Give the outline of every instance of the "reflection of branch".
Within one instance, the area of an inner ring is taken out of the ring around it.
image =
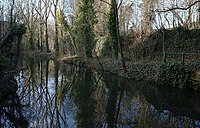
[[[98,85],[98,84],[101,79],[103,75],[103,72],[98,79],[95,84]]]
[[[198,0],[196,1],[187,7],[186,8],[182,7],[176,7],[165,10],[156,10],[156,12],[166,12],[174,10],[178,10],[176,9],[181,10],[187,10],[196,4],[200,2],[200,0]]]
[[[105,70],[102,63],[100,61],[99,57],[97,55],[96,58],[102,70],[102,71],[106,71]]]
[[[117,106],[116,116],[115,121],[115,125],[116,125],[118,120],[120,109],[120,107],[123,96],[125,88],[125,86],[123,86],[121,92],[120,93],[119,100]]]
[[[106,123],[104,122],[108,119],[107,118],[106,116],[104,119],[97,124],[96,123],[96,127],[100,127],[103,123]]]
[[[65,126],[67,126],[67,122],[65,118],[64,120],[64,118],[61,114],[61,112],[57,111],[57,112],[59,116],[60,118],[61,116],[62,121],[63,121]]]
[[[12,71],[5,72],[5,74],[10,74],[19,72],[23,70],[27,70],[29,68],[22,68],[24,69],[20,69]]]

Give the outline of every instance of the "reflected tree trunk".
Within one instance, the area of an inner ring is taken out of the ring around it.
[[[43,62],[41,60],[40,65],[40,76],[41,86],[43,83]]]
[[[76,77],[76,79],[73,86],[73,97],[78,110],[76,114],[77,124],[77,128],[91,128],[95,127],[94,118],[95,120],[95,101],[93,97],[94,87],[94,82],[92,78],[92,71],[83,69],[79,69],[78,73]]]
[[[59,101],[58,96],[58,88],[59,82],[58,84],[59,80],[58,81],[59,73],[59,66],[58,62],[55,62],[55,63],[54,67],[55,65],[54,69],[55,73],[54,72],[55,78],[55,104],[56,116],[57,122],[56,120],[56,125],[58,128],[62,127],[60,126],[59,113],[59,109],[58,111],[59,107],[58,109],[59,106],[58,99]]]
[[[36,71],[34,70],[36,70],[35,63],[34,59],[32,58],[30,58],[30,63],[29,61],[30,67],[30,77],[28,78],[29,80],[30,85],[28,86],[29,90],[28,89],[29,93],[29,104],[30,104],[32,99],[31,98],[31,91],[33,94],[33,98],[35,93],[33,90],[35,89],[33,89],[34,87],[35,79],[34,81]]]
[[[124,84],[126,83],[122,84],[123,85],[120,90],[120,93],[117,105],[117,108],[115,122],[115,127],[117,127],[117,124],[120,110],[121,106],[122,96],[123,98],[125,86],[123,86],[127,84]]]
[[[115,80],[113,80],[109,83],[111,83],[110,87],[108,87],[109,91],[108,95],[108,99],[107,103],[106,108],[107,122],[108,128],[115,128],[116,126],[116,109],[117,109],[116,107],[118,95],[118,81],[114,79]]]
[[[105,83],[109,83],[109,85],[106,85],[109,90],[108,91],[108,98],[106,108],[107,122],[108,128],[117,128],[118,119],[121,105],[122,98],[124,93],[125,86],[121,86],[119,85],[124,85],[124,83],[125,81],[121,81],[123,82],[123,84],[120,84],[120,80],[119,78],[111,77],[110,78],[105,76],[104,77]]]
[[[46,92],[45,91],[46,105],[46,112],[44,113],[48,114],[48,107],[49,109],[48,102],[48,85],[49,71],[49,60],[46,61],[46,65],[45,74],[46,78],[45,82],[46,80],[45,84],[45,88]],[[47,124],[48,123],[48,119],[46,115],[45,118],[46,116],[45,120]],[[47,126],[47,128],[48,128],[48,127]]]

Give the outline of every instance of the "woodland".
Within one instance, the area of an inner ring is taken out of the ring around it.
[[[146,128],[187,128],[200,127],[200,60],[200,0],[0,0],[0,127],[43,128]]]
[[[98,70],[110,72],[129,78],[133,78],[138,80],[147,79],[147,80],[158,79],[158,84],[166,84],[183,88],[187,87],[191,77],[198,79],[199,59],[200,40],[199,36],[200,32],[200,0],[1,0],[0,5],[1,37],[0,43],[1,57],[1,65],[5,65],[4,61],[9,56],[25,54],[25,56],[38,57],[42,59],[52,59],[67,63],[84,66]],[[199,85],[194,87],[198,90]]]

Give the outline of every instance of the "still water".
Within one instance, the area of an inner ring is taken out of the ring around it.
[[[4,128],[16,127],[43,128],[135,128],[189,128],[187,127],[196,128],[200,127],[200,94],[193,92],[166,87],[160,87],[154,86],[146,82],[142,81],[129,80],[108,74],[103,74],[82,68],[57,63],[53,61],[37,61],[33,59],[27,59],[19,64],[19,68],[28,68],[14,75],[18,85],[18,91],[2,103],[0,107],[1,111],[1,127]]]

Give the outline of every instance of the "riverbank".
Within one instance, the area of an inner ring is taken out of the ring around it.
[[[116,60],[111,58],[90,58],[86,60],[83,60],[77,56],[76,55],[72,56],[62,55],[58,57],[57,58],[53,52],[49,53],[33,51],[25,51],[21,54],[24,56],[25,56],[41,60],[47,60],[49,59],[58,61],[59,63],[63,63],[72,64],[78,66],[80,66],[91,69],[96,70],[100,72],[106,72],[118,75],[124,77],[137,80],[146,80],[151,81],[155,80],[157,73],[162,62],[160,61],[139,61],[129,60],[125,61],[127,72],[125,73],[124,71],[120,60]]]
[[[163,63],[163,61],[149,61],[145,60],[141,61],[137,61],[129,60],[125,61],[127,72],[126,71],[125,73],[120,60],[116,60],[109,58],[93,58],[83,61],[79,58],[74,58],[76,59],[69,58],[71,59],[61,59],[60,63],[65,63],[72,64],[83,67],[96,70],[100,72],[106,72],[121,76],[129,79],[133,79],[141,81],[146,81],[159,85],[169,86],[188,89],[196,90],[200,91],[200,80],[198,77],[198,75],[200,67],[200,63],[198,62],[188,62],[183,65],[179,62],[173,62]],[[159,72],[163,72],[161,66],[163,66],[164,65],[168,65],[167,74],[163,76],[164,75]],[[178,68],[173,69],[173,67],[176,65],[178,64]],[[181,67],[183,66],[184,68]],[[161,82],[164,81],[163,83]]]
[[[125,62],[126,67],[127,71],[126,73],[123,68],[120,60],[116,60],[109,58],[104,59],[103,57],[103,59],[99,59],[99,61],[96,59],[90,59],[85,62],[85,66],[89,68],[95,69],[99,71],[103,71],[108,72],[124,77],[137,80],[145,80],[152,81],[155,79],[160,66],[161,62],[157,61],[151,61],[147,62],[143,61],[136,62],[131,60]],[[102,68],[103,66],[103,70]]]
[[[38,59],[41,60],[39,59],[44,60],[56,60],[56,57],[54,52],[45,52],[37,51],[29,50],[25,50],[21,52],[21,55],[24,56],[32,58]]]
[[[161,59],[154,60],[148,59],[150,60],[133,60],[129,59],[125,61],[127,72],[125,72],[121,62],[120,60],[116,60],[111,58],[91,58],[84,60],[76,55],[71,56],[63,55],[57,57],[52,53],[34,52],[30,52],[28,53],[24,54],[24,55],[38,59],[44,60],[48,60],[49,59],[54,60],[60,63],[63,63],[70,64],[86,68],[95,70],[99,72],[104,72],[113,74],[118,75],[122,77],[130,79],[141,80],[151,82],[155,84],[160,84],[159,80],[160,75],[161,65],[163,65],[163,61],[161,61]],[[197,60],[192,62],[186,62],[184,65],[185,68],[191,72],[193,73],[188,75],[190,75],[191,76],[192,82],[196,84],[189,87],[195,90],[200,90],[200,79],[196,77],[198,74],[200,68],[200,64]],[[176,75],[175,78],[173,78],[174,76],[173,75],[175,74],[169,74],[169,76],[164,76],[165,79],[165,77],[169,77],[169,79],[178,79],[176,80],[180,81],[184,81],[184,77],[179,80],[179,76]],[[169,80],[169,82],[174,82],[173,80]],[[169,62],[173,64],[175,62]]]
[[[143,60],[139,61],[135,61],[131,60],[125,61],[125,63],[127,71],[126,74],[124,71],[120,60],[115,60],[111,58],[98,58],[100,59],[95,58],[91,58],[84,61],[78,58],[74,58],[76,59],[63,59],[57,60],[61,63],[68,63],[81,66],[99,71],[109,72],[124,77],[132,79],[141,80],[154,81],[157,77],[160,67],[163,63],[163,61],[155,60],[157,61],[152,61],[148,60],[148,61]],[[196,62],[192,62],[184,64],[186,65],[189,70],[198,70],[200,67],[200,63]]]

